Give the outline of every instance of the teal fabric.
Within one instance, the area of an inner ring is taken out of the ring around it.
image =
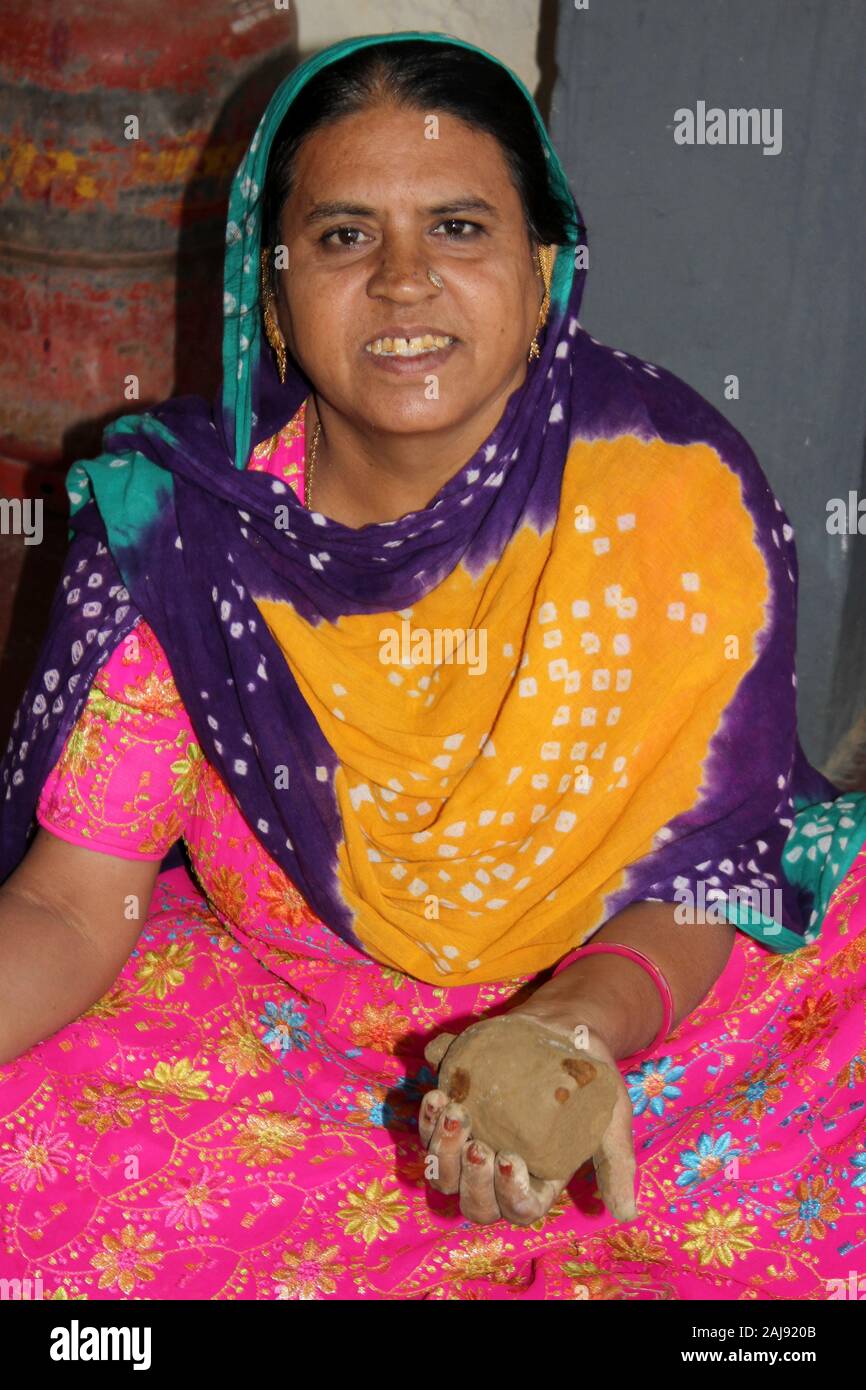
[[[127,584],[131,581],[123,559],[125,552],[133,550],[139,537],[169,502],[174,490],[173,475],[138,449],[130,447],[113,456],[110,451],[90,460],[81,460],[70,469],[65,483],[70,505],[70,522],[67,539],[71,541],[76,531],[76,514],[92,500],[96,501],[107,528],[112,550],[117,550],[119,567]],[[141,435],[142,431],[164,441],[173,448],[181,448],[181,442],[164,424],[149,413],[121,417],[110,426],[111,435]]]
[[[810,915],[806,939],[810,941],[817,937],[830,900],[838,885],[846,876],[866,840],[866,792],[847,792],[834,801],[826,801],[797,810],[783,856],[783,869],[789,881],[805,888],[814,895],[814,908]]]
[[[817,940],[833,893],[846,876],[866,840],[866,792],[848,792],[835,800],[797,806],[782,858],[782,866],[786,879],[814,899],[804,939],[791,932],[780,923],[760,911],[761,904],[753,897],[751,903],[745,893],[742,901],[735,904],[724,898],[725,915],[728,920],[773,951],[785,954]]]

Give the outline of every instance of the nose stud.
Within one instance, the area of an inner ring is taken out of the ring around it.
[[[444,288],[444,282],[438,274],[432,268],[428,268],[427,273],[428,278],[437,288]]]

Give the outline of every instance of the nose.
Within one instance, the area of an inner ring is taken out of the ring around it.
[[[429,257],[421,246],[415,244],[383,247],[380,260],[372,274],[368,286],[368,293],[372,298],[383,297],[399,303],[412,303],[440,293],[440,289],[428,277]]]

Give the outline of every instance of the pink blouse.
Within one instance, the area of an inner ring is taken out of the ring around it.
[[[37,823],[65,840],[124,858],[161,861],[175,842],[185,840],[195,873],[214,907],[234,925],[248,929],[273,917],[290,927],[302,912],[308,921],[311,914],[297,890],[251,832],[227,786],[204,756],[176,687],[165,653],[149,624],[142,618],[114,650],[93,681],[85,705],[40,793],[36,814]],[[255,448],[246,467],[270,472],[288,481],[303,502],[305,402],[279,433]]]

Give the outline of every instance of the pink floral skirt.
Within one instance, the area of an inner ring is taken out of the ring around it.
[[[2,1277],[31,1280],[31,1296],[77,1299],[828,1299],[863,1265],[866,1234],[866,852],[862,852],[832,900],[817,943],[780,958],[739,932],[727,967],[708,997],[654,1058],[626,1076],[634,1105],[639,1220],[618,1225],[599,1202],[591,1163],[585,1164],[547,1215],[529,1228],[464,1220],[456,1199],[428,1187],[417,1129],[418,1100],[436,1081],[422,1054],[429,1037],[508,1006],[525,980],[447,989],[413,981],[359,954],[315,922],[295,926],[283,949],[257,944],[258,956],[223,928],[183,868],[161,873],[143,936],[111,991],[81,1018],[0,1071],[0,1201],[3,1213]]]

